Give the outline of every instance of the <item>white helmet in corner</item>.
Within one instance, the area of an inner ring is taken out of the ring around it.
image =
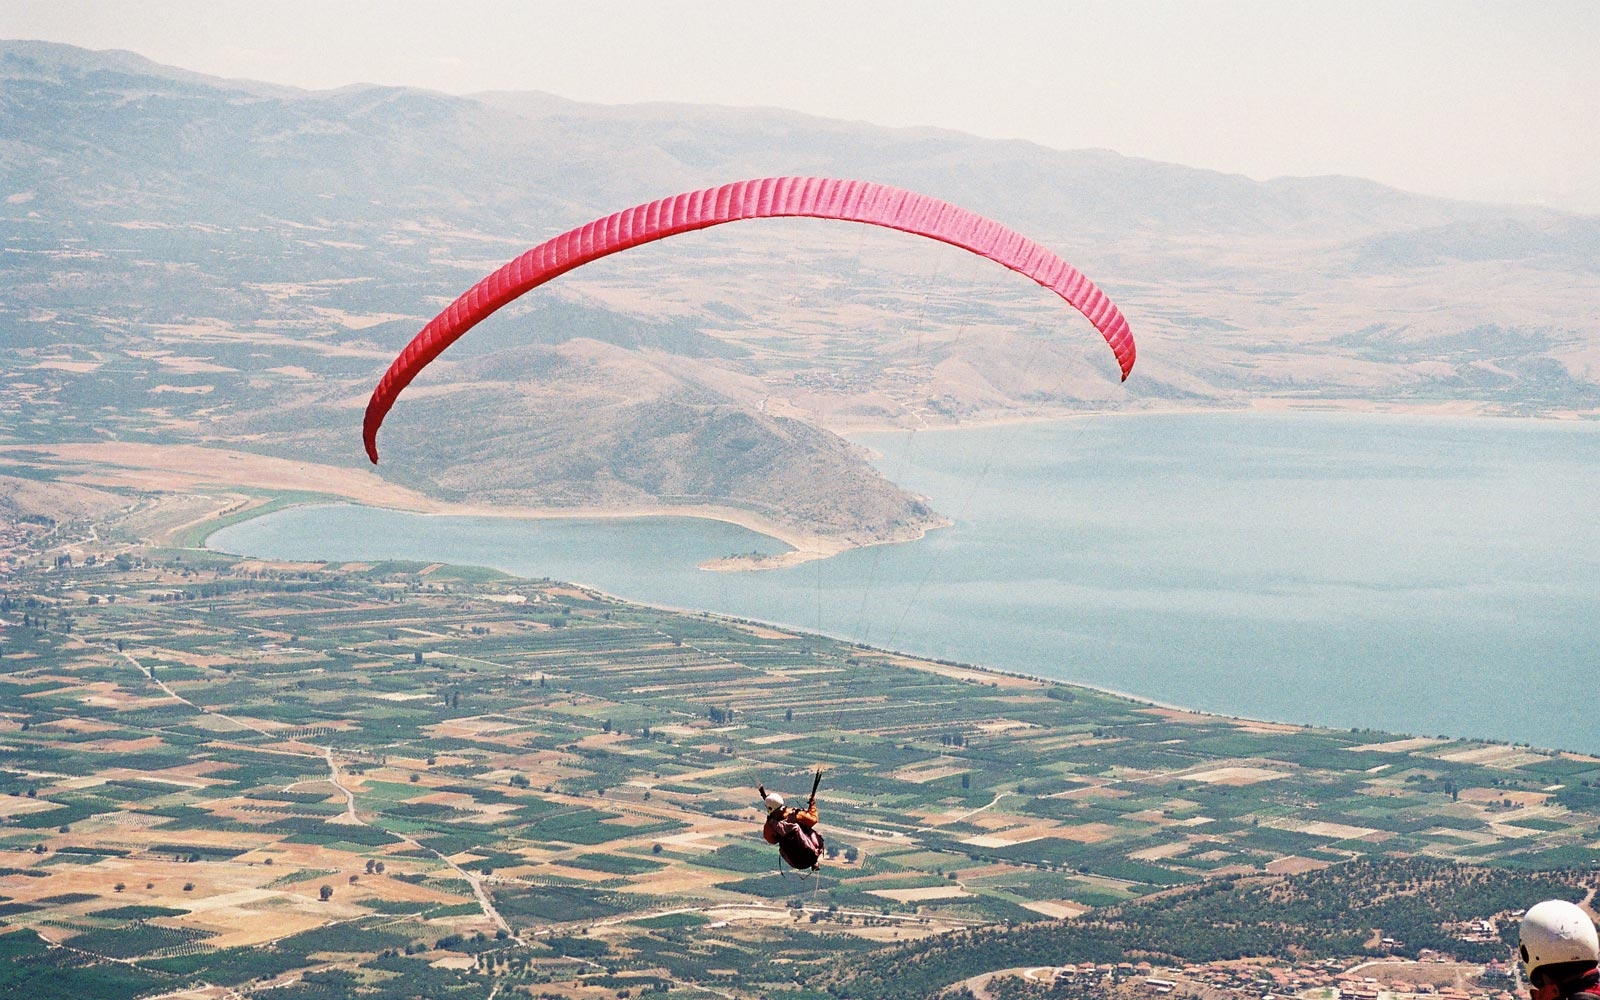
[[[1521,921],[1519,954],[1524,974],[1531,984],[1536,970],[1548,965],[1578,962],[1594,963],[1600,960],[1600,941],[1594,924],[1585,912],[1575,904],[1561,900],[1549,900],[1539,903],[1528,910]]]
[[[784,800],[781,795],[774,792],[770,792],[765,795],[764,802],[769,813],[784,807]]]

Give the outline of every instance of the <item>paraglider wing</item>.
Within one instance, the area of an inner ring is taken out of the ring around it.
[[[1110,299],[1078,270],[1043,247],[1000,224],[939,199],[869,182],[809,177],[786,177],[741,181],[654,201],[599,219],[542,243],[487,276],[428,323],[399,354],[371,394],[364,421],[364,441],[369,460],[377,464],[376,433],[397,397],[422,369],[476,324],[521,295],[573,269],[607,255],[675,235],[738,220],[780,217],[809,217],[870,224],[938,240],[989,258],[1038,282],[1082,312],[1110,344],[1125,381],[1135,361],[1135,347],[1128,323]]]

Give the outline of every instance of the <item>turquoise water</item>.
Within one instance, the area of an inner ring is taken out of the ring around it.
[[[862,437],[889,478],[929,498],[958,524],[914,543],[866,549],[780,571],[730,574],[696,570],[705,558],[784,546],[735,526],[692,519],[549,521],[421,516],[347,506],[290,509],[214,534],[210,544],[227,551],[273,558],[351,560],[402,558],[495,566],[516,574],[578,581],[628,599],[788,623],[883,646],[1109,688],[1168,703],[1282,721],[1503,739],[1600,753],[1593,703],[1600,656],[1600,425],[1571,423],[1328,415],[1187,414],[1079,419],[1060,423]]]

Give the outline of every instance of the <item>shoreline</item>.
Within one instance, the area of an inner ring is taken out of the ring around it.
[[[922,433],[1063,422],[1092,418],[1264,413],[1271,414],[1344,414],[1356,416],[1392,416],[1423,419],[1471,419],[1573,423],[1600,422],[1600,410],[1557,410],[1535,415],[1508,413],[1500,406],[1472,401],[1398,402],[1357,398],[1315,399],[1296,397],[1257,397],[1234,404],[1162,406],[1107,410],[1072,411],[1055,414],[1027,414],[965,420],[911,428],[892,424],[867,422],[823,425],[824,429],[847,438],[860,434]]]
[[[1086,681],[1054,678],[1005,667],[940,658],[908,650],[883,647],[824,630],[779,621],[741,616],[712,610],[629,598],[579,580],[560,580],[561,584],[577,589],[601,599],[676,614],[701,616],[739,626],[755,626],[783,632],[798,638],[815,636],[849,644],[864,652],[886,657],[905,668],[949,676],[971,675],[974,680],[1001,678],[1032,685],[1057,686],[1080,690],[1120,700],[1141,709],[1239,724],[1246,731],[1271,732],[1346,731],[1348,727],[1330,723],[1295,723],[1230,712],[1177,704]],[[1466,742],[1497,746],[1511,746],[1515,741],[1487,736],[1455,735],[1443,737],[1444,742]],[[1376,728],[1362,730],[1377,735],[1390,735],[1402,739],[1429,738],[1425,733]],[[504,574],[507,579],[527,583],[536,581],[496,567],[468,564],[442,563],[449,567],[491,569]],[[1560,756],[1600,760],[1600,755],[1552,747],[1538,747]],[[271,564],[298,565],[301,561],[288,561],[226,553],[231,556]],[[337,560],[305,560],[320,563],[324,569],[340,565]]]
[[[700,615],[739,626],[756,626],[788,633],[796,637],[816,636],[850,644],[861,651],[893,658],[899,663],[915,669],[936,673],[950,671],[1002,678],[1042,685],[1056,685],[1088,691],[1122,700],[1141,707],[1210,718],[1297,730],[1340,727],[1285,722],[1180,705],[1084,681],[1053,678],[1004,667],[938,658],[908,650],[879,646],[826,630],[779,621],[741,616],[708,609],[646,601],[617,594],[590,583],[572,579],[558,582],[605,600],[682,615]],[[340,560],[283,560],[229,552],[204,546],[209,551],[221,552],[235,558],[269,564],[280,563],[286,565],[317,562],[325,569],[341,565]],[[497,567],[472,564],[442,563],[466,569],[491,569],[512,580],[531,584],[534,580]],[[1457,738],[1489,743],[1502,741],[1469,737]],[[323,506],[327,504],[304,503],[293,506]],[[1418,734],[1396,733],[1408,737]]]
[[[342,502],[428,516],[497,517],[529,520],[688,517],[732,524],[787,545],[791,551],[770,555],[734,555],[707,560],[696,567],[710,572],[744,572],[783,568],[832,557],[854,549],[916,541],[955,522],[942,514],[890,536],[863,541],[839,535],[824,535],[779,523],[754,511],[717,504],[680,505],[649,503],[633,505],[560,507],[526,506],[507,507],[441,500],[384,479],[370,469],[320,464],[202,445],[98,442],[0,446],[0,458],[15,453],[52,458],[63,481],[85,486],[130,489],[162,495],[237,490],[229,505],[164,532],[167,543],[182,532],[199,532],[191,544],[202,549],[213,531],[290,507]],[[1600,411],[1556,411],[1535,416],[1517,415],[1477,402],[1397,403],[1359,399],[1310,400],[1293,397],[1256,398],[1237,406],[1185,406],[1006,416],[918,428],[877,424],[828,430],[841,435],[936,433],[1103,418],[1229,414],[1335,414],[1415,419],[1531,421],[1581,425],[1600,420]],[[303,496],[280,505],[262,499],[259,494]]]
[[[758,567],[738,557],[709,560],[704,568],[721,571],[794,565],[873,545],[913,541],[950,522],[942,517],[889,537],[864,541],[820,534],[785,525],[753,511],[717,504],[678,505],[655,503],[616,506],[508,507],[441,500],[386,480],[369,470],[292,460],[216,447],[107,442],[0,447],[0,458],[16,453],[49,459],[42,464],[73,485],[141,491],[167,497],[208,496],[215,502],[208,513],[168,528],[151,542],[171,543],[179,534],[199,532],[191,544],[202,549],[213,531],[282,509],[338,502],[428,516],[495,517],[532,520],[688,517],[733,524],[787,545],[791,551],[760,559]],[[275,506],[269,498],[300,497]]]
[[[629,509],[599,509],[595,507],[583,507],[579,509],[519,509],[512,512],[502,509],[471,504],[427,504],[430,510],[418,510],[419,514],[441,514],[492,515],[496,518],[519,514],[531,518],[565,517],[572,518],[676,517],[699,517],[733,523],[759,531],[767,525],[760,525],[761,518],[731,509],[708,509],[702,506],[698,509],[664,506],[633,507]],[[1264,718],[1260,715],[1242,714],[1225,709],[1202,709],[1154,699],[1127,691],[1040,674],[1032,674],[1003,666],[986,666],[963,661],[960,666],[975,670],[991,677],[1013,677],[1024,678],[1031,683],[1056,683],[1106,694],[1142,706],[1219,718],[1267,726],[1288,725],[1299,728],[1343,728],[1335,723],[1321,722],[1278,722],[1270,712]],[[1475,411],[1465,411],[1455,407],[1441,409],[1431,405],[1429,408],[1415,408],[1405,415],[1424,419],[1435,418],[1447,421],[1474,421],[1491,418]],[[1563,424],[1573,426],[1573,418],[1519,418],[1505,414],[1491,414],[1498,425],[1508,420],[1524,424],[1531,419],[1536,419],[1543,424]],[[1488,744],[1503,744],[1508,740],[1487,734],[1462,734],[1462,730],[1454,730],[1453,726],[1446,726],[1439,731],[1453,732],[1456,739],[1470,739]],[[880,650],[884,653],[897,654],[928,664],[953,661],[941,661],[938,655],[906,650]],[[1372,414],[1379,416],[1399,416],[1391,411],[1363,409],[1352,414],[1352,422]],[[819,632],[804,626],[791,626],[781,621],[773,621],[774,627],[799,632]],[[1085,414],[1085,416],[1140,416],[1144,414],[1176,413],[1176,411],[1144,411],[1134,414]],[[1395,733],[1421,733],[1417,725],[1407,726],[1401,724],[1389,730]],[[629,602],[634,603],[650,603],[670,610],[699,612],[703,609],[684,606],[657,605],[650,602]],[[607,594],[605,590],[581,582],[581,574],[574,574],[574,582],[598,594]],[[766,619],[740,618],[731,614],[718,614],[718,618],[725,618],[734,621],[766,621]],[[1277,399],[1253,410],[1275,411],[1281,406]],[[854,638],[835,634],[835,638],[870,648]],[[1290,410],[1299,411],[1307,409],[1297,400],[1291,400]],[[836,545],[829,548],[837,552],[853,547]],[[1325,410],[1321,404],[1310,408],[1315,413]],[[1246,413],[1250,410],[1238,410],[1225,413]],[[1219,413],[1215,410],[1204,410],[1199,413]],[[262,510],[251,510],[250,514],[261,514]],[[318,501],[301,501],[297,506]],[[1563,741],[1555,741],[1554,746],[1561,747]],[[323,493],[322,502],[331,499]],[[224,525],[214,522],[219,529]]]

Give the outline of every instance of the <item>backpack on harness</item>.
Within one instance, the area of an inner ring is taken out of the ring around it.
[[[780,823],[778,847],[781,858],[794,869],[807,870],[816,867],[823,856],[825,849],[824,836],[814,828],[808,829],[793,820]]]

